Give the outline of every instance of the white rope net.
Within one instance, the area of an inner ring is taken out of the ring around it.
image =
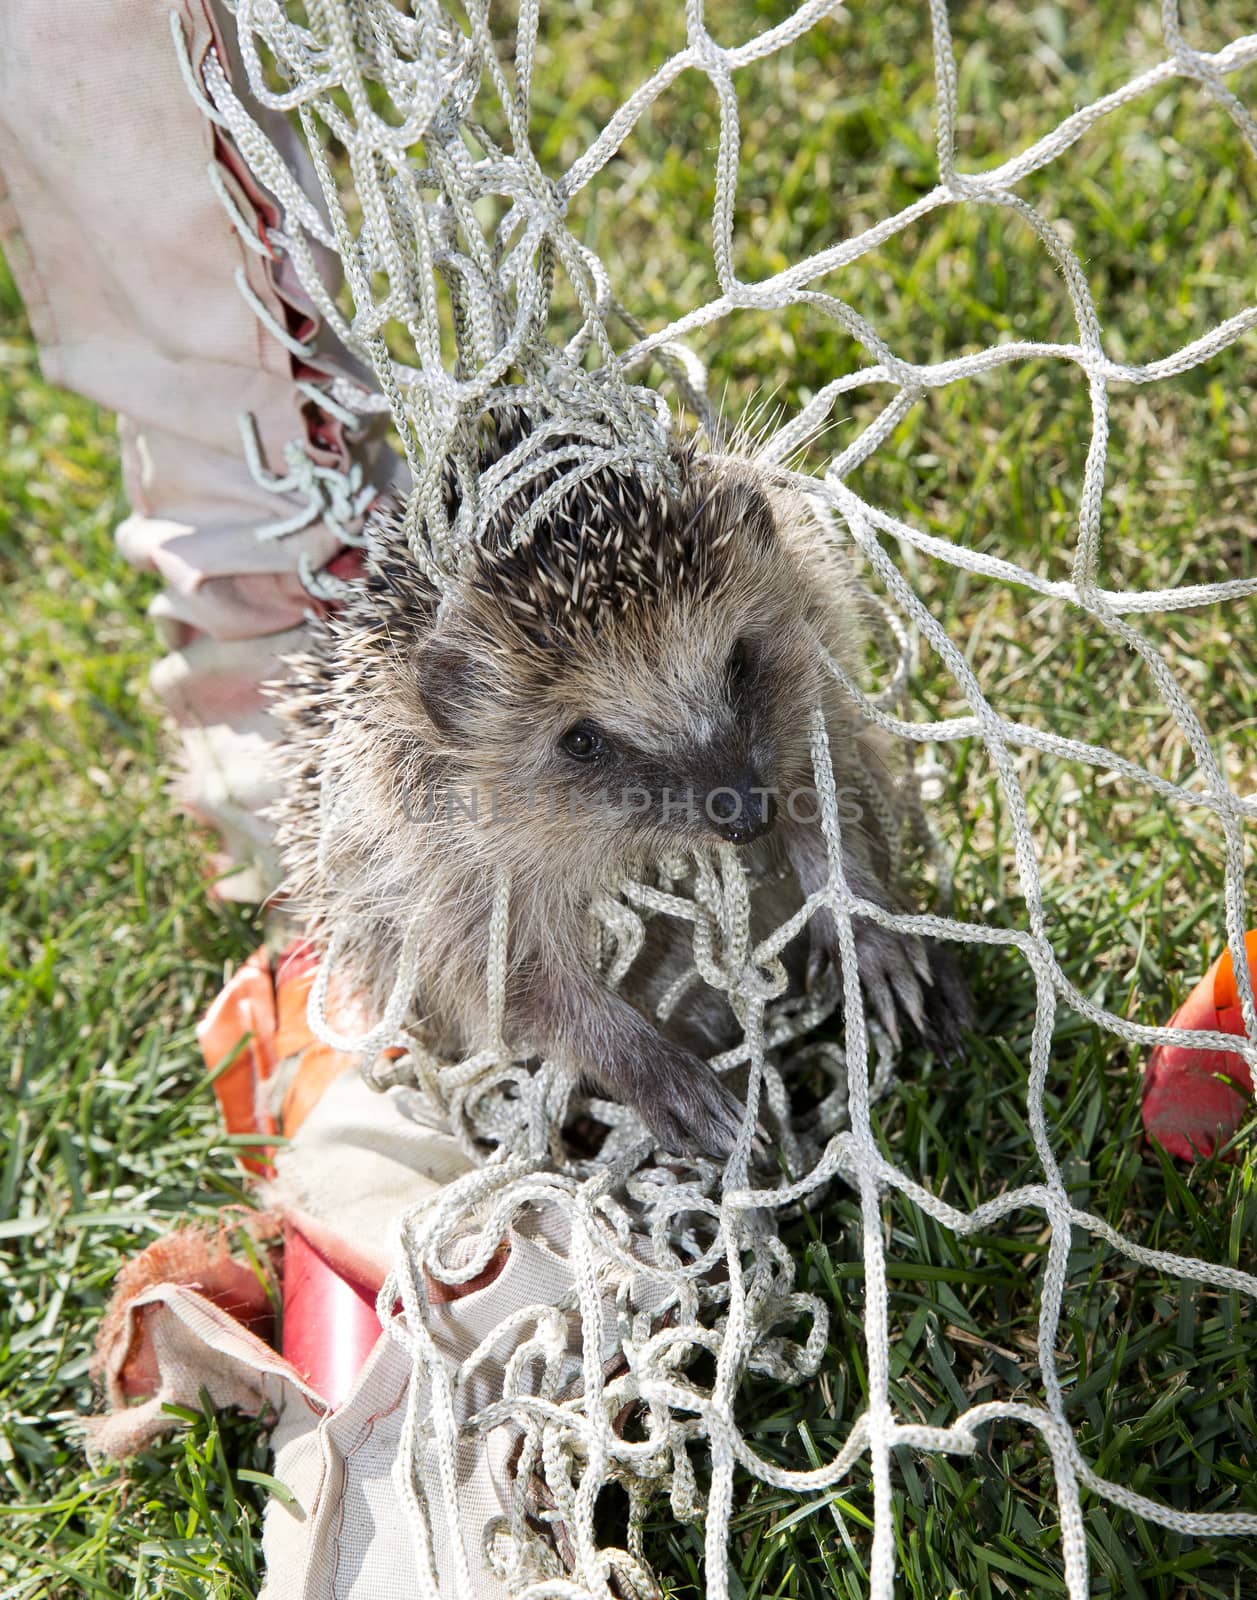
[[[1173,0],[1161,7],[1165,57],[990,170],[966,173],[957,156],[957,67],[944,0],[928,4],[936,88],[937,185],[904,209],[757,282],[738,277],[734,238],[741,132],[735,75],[826,24],[836,0],[808,0],[774,27],[733,46],[712,37],[700,0],[686,6],[686,43],[626,98],[590,145],[561,171],[545,171],[530,143],[539,0],[502,24],[480,0],[417,0],[406,14],[388,0],[235,0],[239,45],[255,102],[300,120],[319,190],[306,191],[210,55],[196,85],[283,213],[267,243],[290,258],[324,321],[373,372],[413,478],[406,527],[415,558],[442,587],[499,508],[538,474],[562,467],[564,485],[621,459],[663,470],[669,406],[643,379],[652,363],[715,439],[702,367],[682,341],[721,319],[806,305],[858,340],[865,363],[827,384],[764,445],[767,460],[788,464],[843,394],[877,387],[891,394],[881,413],[810,483],[883,591],[902,657],[878,696],[851,685],[867,716],[936,760],[938,746],[981,740],[1011,824],[1022,926],[1007,929],[931,915],[893,917],[854,896],[843,879],[833,778],[820,720],[813,750],[832,867],[830,885],[760,949],[749,947],[747,890],[732,853],[690,868],[674,862],[600,911],[613,983],[631,960],[646,914],[689,919],[700,977],[729,993],[744,1020],[745,1043],[715,1065],[750,1063],[750,1113],[726,1170],[702,1161],[648,1165],[640,1127],[628,1113],[598,1105],[613,1134],[594,1161],[565,1154],[555,1135],[570,1089],[555,1073],[518,1062],[500,1035],[510,884],[499,885],[487,990],[498,1043],[465,1063],[432,1061],[399,1032],[414,983],[408,960],[370,1054],[402,1038],[410,1053],[394,1066],[477,1152],[478,1170],[405,1225],[405,1265],[380,1302],[405,1311],[389,1325],[433,1384],[431,1416],[412,1416],[401,1480],[415,1532],[424,1594],[436,1596],[433,1525],[457,1526],[459,1442],[510,1416],[521,1432],[512,1511],[494,1559],[507,1592],[539,1598],[656,1594],[641,1541],[646,1505],[667,1490],[677,1519],[704,1519],[707,1593],[724,1600],[735,1471],[809,1498],[840,1485],[865,1457],[873,1490],[870,1593],[890,1597],[895,1582],[892,1452],[972,1454],[984,1425],[1003,1418],[1037,1432],[1052,1465],[1068,1594],[1089,1593],[1081,1490],[1185,1535],[1257,1535],[1257,1515],[1172,1509],[1099,1474],[1077,1446],[1058,1369],[1058,1334],[1073,1236],[1085,1236],[1140,1267],[1251,1298],[1257,1281],[1242,1271],[1145,1247],[1071,1202],[1044,1108],[1055,1027],[1070,1012],[1143,1053],[1159,1042],[1239,1050],[1257,1068],[1257,1024],[1245,959],[1244,829],[1257,817],[1257,799],[1235,793],[1174,669],[1131,619],[1254,597],[1253,579],[1151,590],[1103,587],[1101,549],[1110,391],[1163,382],[1206,362],[1257,326],[1254,307],[1142,365],[1109,356],[1084,266],[1063,232],[1018,191],[1107,117],[1177,80],[1188,80],[1230,118],[1257,154],[1257,122],[1230,85],[1257,59],[1257,33],[1205,54],[1186,43]],[[1144,1026],[1093,1002],[1067,977],[1057,947],[1017,758],[1028,750],[1124,779],[1153,806],[1207,817],[1223,842],[1226,928],[1248,1040]],[[935,1197],[926,1174],[892,1164],[875,1137],[870,1107],[891,1081],[890,1043],[866,1025],[851,924],[857,913],[915,933],[1014,951],[1032,975],[1035,998],[1025,1109],[1042,1178],[962,1210]],[[1090,395],[1091,428],[1069,577],[1057,580],[926,532],[855,493],[849,481],[927,393],[1029,360],[1071,367]],[[959,1236],[989,1232],[1019,1212],[1039,1213],[1046,1231],[1037,1344],[1041,1398],[969,1405],[940,1427],[905,1420],[893,1407],[884,1201],[890,1190]],[[1113,752],[1001,715],[910,579],[917,553],[1083,615],[1139,658],[1195,763],[1185,782]],[[833,288],[845,267],[949,207],[995,207],[1031,229],[1066,284],[1078,335],[1071,343],[1007,342],[949,360],[905,360]],[[712,242],[719,295],[648,334],[618,304],[607,267],[569,231],[568,210],[682,73],[705,76],[720,113]],[[796,1267],[775,1223],[841,1179],[858,1193],[863,1235],[868,1404],[833,1457],[804,1472],[780,1469],[739,1432],[739,1390],[747,1371],[790,1382],[813,1378],[826,1347],[827,1303],[796,1291]],[[525,1214],[542,1214],[564,1239],[576,1284],[570,1302],[521,1312],[502,1396],[467,1422],[425,1327],[425,1274],[456,1283],[476,1277]],[[810,1038],[829,1006],[784,999],[777,954],[823,904],[840,927],[845,1047]],[[818,1111],[783,1140],[790,1180],[775,1188],[752,1186],[749,1146],[761,1097],[788,1129],[791,1078],[820,1070],[831,1086]],[[966,714],[922,723],[899,714],[915,634],[927,640],[967,704]],[[474,437],[484,411],[519,404],[536,425],[526,444],[477,482]],[[623,1543],[600,1542],[599,1494],[615,1481],[632,1507]],[[324,285],[315,246],[340,257],[348,299]],[[460,479],[459,512],[449,518],[440,475],[451,460]],[[372,405],[348,386],[334,398],[353,415]]]

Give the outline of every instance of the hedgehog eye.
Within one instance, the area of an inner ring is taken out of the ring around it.
[[[560,740],[560,746],[566,754],[577,760],[586,761],[600,754],[605,747],[605,743],[598,729],[591,723],[581,722],[569,729]]]

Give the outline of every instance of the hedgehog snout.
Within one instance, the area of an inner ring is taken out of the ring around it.
[[[776,804],[771,791],[756,771],[749,770],[730,777],[725,783],[713,788],[706,797],[705,810],[714,830],[722,839],[737,845],[749,843],[769,832],[776,821]]]

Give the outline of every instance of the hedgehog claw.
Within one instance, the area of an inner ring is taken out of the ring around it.
[[[919,1038],[933,1044],[955,1048],[971,1014],[966,990],[949,958],[934,945],[926,943],[914,935],[905,936],[864,919],[855,924],[858,970],[872,1010],[896,1047],[901,1044],[901,1019],[906,1018]]]

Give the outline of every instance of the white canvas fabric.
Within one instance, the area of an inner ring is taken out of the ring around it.
[[[508,1592],[500,1576],[513,1554],[509,1529],[515,1499],[528,1494],[513,1474],[522,1434],[509,1415],[483,1430],[473,1422],[503,1396],[507,1366],[543,1327],[549,1338],[541,1368],[548,1388],[576,1400],[580,1393],[582,1337],[570,1243],[561,1214],[523,1205],[490,1245],[506,1258],[491,1283],[453,1298],[431,1295],[424,1321],[439,1363],[456,1429],[457,1524],[442,1517],[440,1430],[432,1430],[433,1384],[414,1364],[406,1340],[384,1331],[344,1402],[332,1408],[291,1364],[192,1286],[168,1283],[153,1286],[131,1300],[112,1375],[142,1341],[159,1383],[151,1398],[86,1424],[91,1448],[111,1455],[139,1448],[171,1423],[163,1404],[197,1405],[203,1387],[216,1403],[272,1419],[273,1472],[289,1492],[270,1501],[265,1518],[266,1600],[414,1600],[421,1563],[439,1590],[467,1600],[497,1600]],[[436,1200],[446,1182],[471,1168],[450,1134],[416,1119],[417,1099],[404,1089],[378,1095],[353,1071],[331,1085],[278,1160],[267,1203],[327,1241],[340,1262],[379,1282],[401,1249],[399,1223]],[[604,1360],[616,1358],[614,1305],[625,1297],[643,1310],[659,1303],[659,1288],[626,1262],[602,1284],[606,1304]],[[409,1507],[417,1492],[434,1508],[430,1551],[417,1541]],[[468,1232],[446,1251],[450,1265],[472,1257],[487,1241]],[[521,1395],[537,1390],[526,1365],[515,1379]],[[392,1242],[375,1253],[363,1241]]]
[[[124,483],[132,510],[117,535],[123,556],[164,580],[151,612],[170,655],[157,668],[154,686],[182,730],[186,802],[224,835],[226,859],[243,870],[223,892],[234,898],[259,898],[275,885],[259,810],[273,795],[265,758],[275,731],[258,693],[313,602],[298,574],[322,569],[351,539],[374,483],[389,480],[392,463],[343,404],[321,407],[310,394],[354,393],[359,369],[324,333],[289,262],[261,245],[272,209],[189,93],[171,39],[172,14],[185,31],[193,61],[212,46],[231,70],[233,29],[203,0],[9,0],[0,10],[0,241],[25,303],[46,377],[119,413]],[[258,110],[291,161],[303,160],[281,119]],[[319,262],[331,282],[340,269],[326,253]],[[224,190],[242,226],[235,226],[220,197]]]
[[[506,1367],[520,1344],[522,1319],[539,1319],[574,1297],[574,1275],[562,1241],[511,1230],[507,1263],[493,1283],[458,1300],[430,1307],[428,1331],[443,1360],[462,1437],[455,1458],[458,1522],[446,1521],[440,1489],[441,1465],[435,1440],[419,1450],[415,1486],[432,1510],[430,1555],[417,1541],[408,1510],[406,1434],[429,1425],[433,1399],[403,1343],[383,1333],[345,1404],[315,1420],[297,1383],[289,1383],[273,1439],[274,1473],[295,1496],[304,1516],[274,1498],[267,1508],[264,1544],[268,1575],[261,1600],[414,1600],[420,1566],[428,1562],[438,1592],[472,1600],[499,1600],[511,1591],[501,1576],[513,1553],[509,1530],[520,1432],[508,1418],[483,1433],[467,1424],[501,1395]],[[569,1318],[567,1385],[574,1395],[579,1389],[580,1325]],[[536,1578],[561,1576],[557,1553],[551,1571]]]
[[[295,1220],[306,1234],[358,1280],[378,1289],[392,1265],[399,1216],[407,1209],[435,1197],[446,1184],[472,1170],[472,1162],[452,1135],[424,1120],[413,1092],[401,1086],[383,1095],[369,1088],[354,1067],[330,1084],[288,1145],[278,1150],[274,1158],[275,1176],[262,1190],[262,1204]]]

